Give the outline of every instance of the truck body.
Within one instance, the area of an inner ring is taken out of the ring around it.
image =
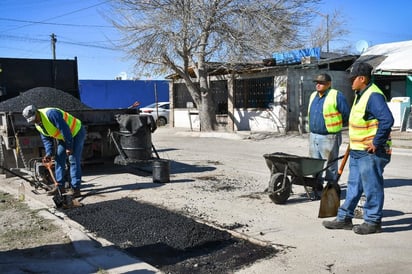
[[[20,168],[31,169],[30,163],[33,159],[37,159],[44,156],[44,147],[39,134],[33,125],[29,125],[26,120],[20,112],[0,112],[0,165],[10,169]],[[82,157],[83,163],[94,163],[103,161],[105,159],[109,159],[119,154],[110,137],[110,132],[115,132],[119,131],[119,125],[116,119],[117,115],[133,115],[138,114],[138,110],[134,109],[103,109],[99,110],[91,109],[83,109],[81,110],[69,110],[70,113],[81,120],[86,129],[87,133]]]
[[[23,92],[36,87],[52,87],[66,92],[78,99],[80,99],[77,63],[77,57],[73,60],[49,59],[37,59],[15,58],[0,58],[0,102],[18,96]]]
[[[0,105],[3,105],[0,109],[0,166],[10,170],[15,170],[35,172],[37,167],[32,165],[34,163],[39,164],[39,159],[45,155],[44,148],[39,133],[33,125],[29,125],[21,112],[27,104],[33,104],[39,107],[57,107],[63,109],[82,121],[87,133],[82,156],[82,164],[101,162],[108,158],[113,158],[119,154],[119,147],[113,144],[116,140],[111,133],[119,131],[120,126],[116,118],[120,115],[134,115],[139,117],[139,110],[123,108],[117,109],[93,109],[83,104],[80,100],[77,67],[77,59],[69,60],[25,59],[13,58],[0,58]],[[144,130],[150,134],[149,126],[154,126],[146,122]],[[0,168],[0,173],[11,175]],[[70,109],[70,105],[78,105],[83,108],[74,107]]]

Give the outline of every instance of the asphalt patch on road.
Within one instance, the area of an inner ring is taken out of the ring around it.
[[[111,242],[129,254],[138,258],[158,268],[165,273],[229,273],[251,264],[257,260],[274,256],[278,252],[274,247],[259,245],[243,239],[237,238],[228,232],[197,222],[190,218],[177,213],[129,198],[123,198],[117,200],[107,201],[65,211],[68,217],[77,222],[94,234]]]

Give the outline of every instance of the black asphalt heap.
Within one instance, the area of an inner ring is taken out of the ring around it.
[[[89,231],[100,237],[105,238],[130,254],[137,257],[167,273],[227,273],[254,262],[259,259],[275,255],[277,251],[271,246],[261,246],[242,239],[236,238],[226,231],[216,229],[179,214],[147,204],[141,203],[129,198],[123,198],[119,200],[107,201],[65,211],[68,217],[81,224]]]
[[[48,87],[35,87],[37,88],[30,89],[22,93],[18,96],[7,100],[0,103],[0,111],[4,111],[21,112],[26,106],[31,105],[35,105],[39,108],[48,107],[56,107],[65,110],[76,110],[91,109],[89,107],[73,96],[63,91],[54,88]]]

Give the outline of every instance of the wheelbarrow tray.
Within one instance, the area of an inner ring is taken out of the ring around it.
[[[265,154],[263,155],[265,159],[266,163],[272,174],[285,172],[285,168],[287,165],[287,175],[295,177],[302,177],[310,175],[315,175],[322,171],[326,160],[322,159],[313,158],[294,155],[280,152],[275,152],[277,153]]]

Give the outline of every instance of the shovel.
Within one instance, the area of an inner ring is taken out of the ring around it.
[[[71,195],[62,195],[62,194],[53,173],[52,168],[53,163],[44,159],[42,161],[43,164],[49,172],[51,177],[54,184],[57,188],[58,192],[53,196],[53,200],[57,208],[65,208],[65,209],[73,207],[78,207],[83,206],[81,203],[74,199],[73,200]]]
[[[333,217],[337,215],[337,212],[340,205],[340,193],[341,195],[340,187],[338,183],[347,161],[349,155],[350,149],[349,144],[348,146],[338,170],[336,181],[332,183],[329,182],[323,190],[321,196],[319,212],[318,217],[319,218]]]

